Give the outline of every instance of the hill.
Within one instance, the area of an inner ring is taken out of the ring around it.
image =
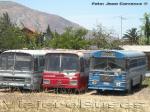
[[[45,31],[48,25],[50,25],[51,30],[54,31],[56,30],[58,33],[62,33],[63,32],[65,28],[70,26],[73,27],[77,28],[81,27],[79,25],[68,20],[63,18],[64,17],[57,16],[59,15],[50,14],[43,12],[32,9],[17,3],[10,1],[0,1],[0,15],[1,15],[6,12],[8,13],[12,22],[13,23],[20,27],[24,27],[24,26],[34,31],[43,32]]]

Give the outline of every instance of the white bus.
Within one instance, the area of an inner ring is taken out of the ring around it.
[[[33,90],[38,90],[41,88],[42,78],[42,74],[44,67],[45,57],[46,51],[44,50],[10,50],[3,52],[0,56],[0,88],[15,88]]]

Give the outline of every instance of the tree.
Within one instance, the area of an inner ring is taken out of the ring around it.
[[[31,33],[22,29],[21,29],[13,24],[11,22],[8,14],[6,13],[4,13],[3,16],[0,17],[0,49],[18,49],[25,48],[34,49],[43,47],[43,42],[40,37],[41,37],[41,33],[35,32],[31,32]]]
[[[17,27],[14,27],[16,26],[12,24],[8,15],[8,13],[4,13],[2,17],[0,17],[0,48],[3,49],[10,49],[23,48],[24,46],[24,35],[23,35],[21,30]]]
[[[46,30],[46,32],[44,36],[47,38],[45,39],[52,39],[53,37],[53,32],[51,30],[49,24]]]
[[[43,38],[41,33],[35,32],[31,35],[30,33],[30,35],[25,33],[25,35],[24,33],[25,37],[26,41],[24,42],[26,42],[25,46],[26,44],[26,48],[33,49],[42,48],[44,44],[43,42]]]
[[[74,29],[70,27],[69,27],[65,29],[65,32],[60,35],[58,33],[54,33],[54,39],[53,37],[51,41],[50,39],[49,45],[53,48],[57,48],[72,49],[86,49],[88,46],[89,45],[87,40],[85,38],[85,34],[86,36],[87,32],[86,30],[81,28],[79,29]]]
[[[145,12],[144,19],[145,20],[144,27],[144,34],[147,39],[146,44],[149,44],[150,32],[150,24],[149,15],[146,13]]]
[[[140,36],[139,31],[137,31],[137,28],[133,28],[129,29],[124,35],[123,38],[128,40],[127,41],[127,42],[132,45],[135,44],[139,44],[139,40]]]
[[[8,27],[13,26],[13,25],[10,20],[10,18],[7,12],[2,14],[3,15],[0,19],[1,20],[0,23],[3,27],[7,28]]]
[[[107,48],[111,49],[116,48],[119,46],[118,42],[120,40],[112,36],[113,32],[111,31],[106,30],[101,24],[96,26],[98,27],[97,28],[93,30],[93,37],[94,38],[90,39],[92,47],[93,46],[95,46],[99,49],[109,49]],[[117,41],[117,44],[114,42]]]
[[[24,42],[24,38],[21,31],[18,30],[18,28],[10,28],[12,27],[8,28],[7,29],[3,34],[0,39],[0,48],[3,49],[12,49],[23,48],[25,46]]]

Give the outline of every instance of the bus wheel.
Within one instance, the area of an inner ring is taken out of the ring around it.
[[[84,94],[89,91],[88,90],[86,87],[83,91]]]
[[[43,90],[46,94],[48,92],[48,88],[43,88]]]
[[[81,92],[81,90],[79,89],[75,89],[75,94],[80,94]]]
[[[17,89],[15,87],[10,87],[10,92],[13,92]]]
[[[138,88],[140,88],[142,87],[142,76],[140,76],[140,80],[138,86],[137,84]]]
[[[129,94],[133,94],[133,82],[134,81],[130,80],[129,86],[127,91],[128,93]]]
[[[97,94],[101,94],[102,92],[102,90],[96,90],[97,92]]]
[[[18,91],[22,93],[24,92],[24,89],[22,88],[17,88]]]

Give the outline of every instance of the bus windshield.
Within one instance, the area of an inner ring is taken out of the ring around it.
[[[25,71],[23,70],[27,71],[31,71],[32,69],[32,57],[30,55],[26,54],[18,54],[16,55],[15,66],[15,70],[18,70]]]
[[[91,58],[91,63],[90,68],[93,69],[98,69],[107,70],[111,70],[118,69],[125,70],[125,60],[121,59],[111,58]]]
[[[12,70],[27,71],[31,71],[32,69],[32,57],[30,55],[22,53],[5,53],[1,55],[0,58],[0,70]]]
[[[77,55],[71,54],[51,54],[53,53],[49,54],[46,56],[46,70],[49,71],[59,71],[57,72],[64,71],[79,71],[80,66],[79,61],[79,59]]]

